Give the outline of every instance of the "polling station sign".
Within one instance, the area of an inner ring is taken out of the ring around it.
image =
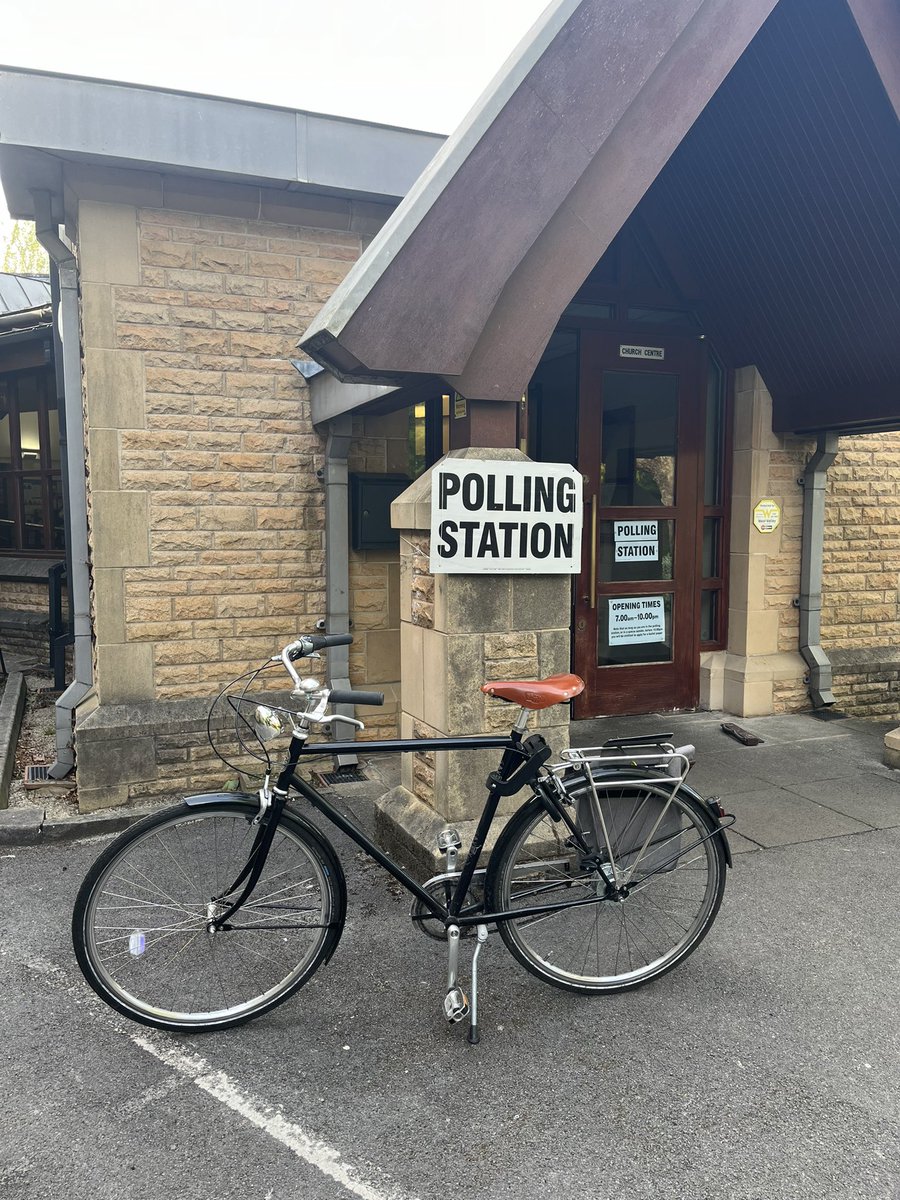
[[[433,468],[432,482],[430,569],[432,573],[533,574],[571,574],[580,571],[582,520],[582,477],[568,464],[448,459]]]

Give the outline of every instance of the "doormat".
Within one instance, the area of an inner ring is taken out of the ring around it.
[[[818,720],[823,721],[828,721],[848,719],[849,714],[832,708],[820,708],[811,711],[809,715]]]
[[[342,768],[333,772],[325,773],[315,773],[315,777],[321,785],[328,786],[351,783],[367,782],[369,778],[362,769],[354,768]]]
[[[24,786],[27,791],[44,787],[57,787],[73,789],[76,785],[74,780],[52,778],[49,774],[49,768],[45,765],[30,765],[25,767]]]

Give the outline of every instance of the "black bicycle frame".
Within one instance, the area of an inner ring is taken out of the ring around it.
[[[470,847],[448,906],[442,905],[385,852],[380,849],[354,821],[329,802],[327,798],[295,773],[302,757],[358,751],[358,744],[353,742],[306,743],[297,738],[291,740],[288,759],[275,784],[271,824],[276,825],[291,786],[329,821],[345,834],[424,905],[431,914],[445,924],[468,926],[542,913],[598,901],[593,896],[585,900],[522,908],[508,912],[464,914],[462,910],[500,800],[504,795],[513,794],[536,779],[539,769],[552,752],[537,734],[523,741],[516,730],[507,735],[485,735],[450,738],[398,739],[366,742],[366,753],[499,749],[503,751],[499,768],[487,777],[488,794]],[[259,876],[271,838],[262,838],[255,844],[253,876]],[[550,796],[542,792],[546,803],[558,807]],[[233,907],[240,907],[251,885]],[[247,869],[231,890],[251,873]]]
[[[502,794],[498,787],[489,785],[488,796],[473,839],[448,907],[441,905],[407,872],[375,844],[355,822],[335,807],[320,793],[296,774],[295,769],[302,757],[325,753],[333,755],[358,750],[358,743],[308,744],[295,739],[291,743],[288,760],[277,786],[285,789],[288,782],[317,810],[358,845],[413,895],[437,918],[444,922],[464,925],[480,923],[485,917],[465,917],[460,913]],[[500,749],[504,751],[499,771],[489,776],[489,782],[496,774],[498,783],[504,782],[518,765],[527,760],[517,734],[421,739],[391,739],[366,743],[366,753],[413,752],[486,749]]]
[[[287,760],[277,779],[271,812],[254,844],[248,864],[228,892],[233,891],[246,880],[245,890],[221,920],[226,920],[248,897],[264,865],[274,831],[291,787],[419,900],[432,915],[447,926],[453,924],[463,927],[547,914],[551,912],[601,903],[605,895],[495,912],[463,913],[464,903],[501,798],[530,784],[552,817],[566,825],[584,853],[590,853],[576,825],[564,809],[553,788],[537,780],[538,772],[552,751],[538,734],[524,740],[515,730],[508,735],[485,735],[450,738],[396,739],[366,742],[366,753],[412,752],[487,749],[504,750],[498,770],[490,773],[486,782],[488,795],[449,904],[443,906],[385,852],[378,847],[358,825],[295,772],[302,758],[316,755],[358,752],[358,742],[307,743],[298,738],[292,739]],[[699,840],[696,845],[722,834],[720,827]]]

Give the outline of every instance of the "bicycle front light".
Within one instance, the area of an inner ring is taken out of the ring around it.
[[[264,743],[277,737],[284,732],[284,723],[280,715],[267,706],[260,705],[255,708],[254,719],[254,726],[256,734],[260,741]]]

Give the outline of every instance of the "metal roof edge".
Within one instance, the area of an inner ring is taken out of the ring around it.
[[[0,66],[0,147],[22,147],[109,165],[139,162],[146,170],[162,169],[249,178],[396,199],[404,195],[443,141],[442,135],[239,100]]]

